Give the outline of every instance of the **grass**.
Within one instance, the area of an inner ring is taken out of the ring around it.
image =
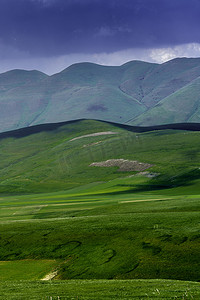
[[[2,197],[1,202],[2,206],[0,228],[1,233],[0,246],[0,260],[5,261],[18,261],[26,259],[45,260],[57,260],[58,272],[57,279],[101,279],[164,278],[199,281],[200,273],[198,266],[199,256],[199,210],[200,206],[198,196],[183,195],[171,196],[154,192],[134,193],[130,192],[113,194],[111,186],[115,189],[116,180],[110,183],[109,192],[102,193],[102,184],[97,184],[95,192],[89,194],[87,190],[89,187],[51,194]],[[120,179],[116,182],[119,186]]]
[[[53,269],[57,266],[58,262],[54,260],[18,260],[14,261],[0,261],[0,271],[1,269],[0,277],[0,281],[5,281],[10,280],[8,281],[25,280],[38,280],[44,278],[46,274],[51,273]]]
[[[154,166],[149,170],[160,175],[151,184],[150,189],[156,184],[156,188],[167,186],[168,187],[182,184],[183,176],[186,184],[190,183],[191,179],[198,179],[200,176],[197,169],[200,163],[199,146],[199,132],[178,131],[172,130],[155,131],[146,133],[134,133],[110,124],[97,121],[87,121],[85,120],[60,127],[50,132],[42,132],[19,138],[5,138],[0,140],[0,173],[1,179],[0,188],[0,192],[6,194],[12,194],[51,192],[65,190],[94,182],[107,181],[135,174],[132,172],[118,172],[116,167],[110,168],[89,167],[92,162],[105,160],[115,158],[121,158],[135,160],[146,163],[150,163]],[[102,136],[89,137],[71,141],[72,138],[100,131],[114,131],[118,134]],[[196,175],[191,178],[192,171]],[[144,177],[144,182],[148,181]],[[174,175],[176,180],[173,182]]]
[[[2,299],[12,300],[16,299],[20,300],[27,299],[27,294],[30,300],[39,299],[55,300],[74,299],[129,299],[198,299],[200,295],[199,283],[167,280],[109,280],[72,280],[68,281],[60,281],[48,282],[30,281],[0,282],[1,296]]]
[[[200,274],[199,264],[200,256],[199,250],[200,232],[199,220],[200,216],[199,132],[165,130],[145,133],[132,133],[108,124],[96,121],[83,121],[67,125],[50,132],[42,132],[19,138],[5,138],[0,141],[1,163],[0,232],[0,281],[2,299],[25,299],[28,288],[30,292],[30,299],[41,297],[48,299],[77,299],[93,299],[95,294],[98,299],[148,298],[153,299],[178,297],[184,299],[198,297]],[[118,172],[117,168],[107,168],[89,167],[90,162],[105,160],[112,158],[125,158],[149,163],[153,165],[147,173],[157,174],[153,179],[136,172]],[[72,138],[95,132],[108,130],[117,131],[116,135],[84,138],[69,142]],[[36,281],[56,270],[57,274],[50,283]],[[90,143],[102,142],[91,146]]]

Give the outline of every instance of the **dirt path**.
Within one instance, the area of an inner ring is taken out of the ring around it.
[[[96,136],[109,135],[118,134],[118,132],[108,131],[104,132],[99,132],[85,135],[71,139],[70,142],[75,140],[83,138]]]
[[[52,280],[58,273],[58,271],[53,271],[55,272],[52,272],[48,274],[43,278],[40,280],[45,281]]]

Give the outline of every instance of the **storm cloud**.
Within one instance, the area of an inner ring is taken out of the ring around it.
[[[149,49],[169,49],[185,44],[200,44],[200,0],[194,0],[108,0],[17,0],[0,0],[0,61],[7,61],[16,59],[20,60],[30,60],[54,58],[77,55],[82,56],[118,53],[126,52],[131,50],[135,53],[139,53],[139,48],[144,53]]]

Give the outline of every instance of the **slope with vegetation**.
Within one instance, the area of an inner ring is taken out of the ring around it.
[[[99,299],[149,298],[153,299],[174,298],[198,298],[200,289],[199,249],[200,237],[199,231],[200,157],[199,153],[200,139],[199,124],[179,124],[149,128],[141,128],[90,120],[77,121],[36,126],[0,134],[0,261],[0,298],[5,299],[27,299],[27,292],[30,299],[47,298],[70,299],[74,298],[91,299],[95,297]],[[125,161],[125,167],[119,170]]]
[[[106,168],[91,167],[91,163],[105,161],[111,159],[118,159],[133,160],[139,163],[148,164],[152,165],[149,171],[158,174],[151,182],[151,187],[160,185],[167,186],[177,185],[183,181],[186,183],[192,179],[198,177],[199,172],[197,167],[199,163],[199,132],[179,131],[170,129],[148,132],[150,128],[140,128],[128,126],[122,126],[117,124],[90,120],[81,120],[79,121],[45,125],[27,128],[15,131],[0,134],[0,178],[1,176],[0,189],[0,193],[24,193],[56,191],[65,190],[74,187],[99,181],[105,181],[138,173],[136,172],[119,172],[118,167]],[[146,130],[147,132],[136,132]],[[190,128],[194,128],[193,123]],[[174,129],[178,126],[174,124]],[[197,123],[195,129],[198,129]]]
[[[17,263],[18,279],[25,279],[26,269],[29,270],[28,278],[41,279],[51,271],[57,279],[111,279],[150,278],[192,280],[196,281],[200,280],[199,261],[199,184],[200,178],[199,131],[174,130],[170,129],[149,131],[139,133],[139,127],[126,129],[116,124],[89,120],[82,120],[61,124],[45,125],[1,134],[0,144],[1,212],[0,266],[5,271],[2,280],[13,280]],[[94,162],[113,161],[136,161],[138,165],[146,166],[146,170],[131,169],[121,170],[116,166],[105,167],[89,166]],[[33,269],[34,261],[40,261]],[[23,271],[20,276],[20,267]]]
[[[133,125],[153,125],[182,122],[199,122],[199,94],[200,58],[191,59],[182,58],[172,60],[161,65],[138,61],[132,61],[118,67],[103,66],[90,63],[83,63],[75,64],[71,66],[59,73],[49,76],[37,71],[31,71],[15,70],[0,74],[0,103],[1,107],[0,116],[0,132],[6,131],[38,124],[66,121],[71,120],[84,118],[91,119],[97,119]]]

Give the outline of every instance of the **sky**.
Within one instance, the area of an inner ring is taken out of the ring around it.
[[[0,73],[13,69],[37,69],[50,75],[59,72],[74,63],[87,61],[107,65],[120,65],[131,60],[140,60],[161,63],[176,57],[200,57],[200,0],[0,0]]]

